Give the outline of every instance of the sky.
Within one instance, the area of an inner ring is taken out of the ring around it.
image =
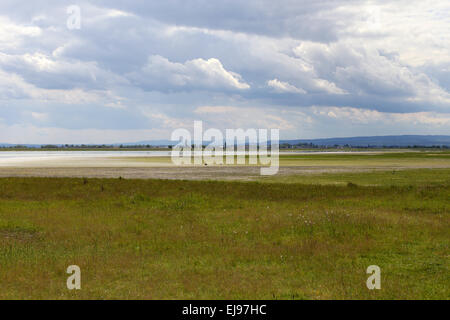
[[[115,0],[77,1],[54,0],[34,1],[1,0],[0,5],[0,143],[113,143],[168,139],[176,128],[192,128],[195,120],[201,120],[205,129],[278,128],[282,139],[414,134],[450,135],[450,2],[446,0],[369,1],[359,0],[287,0],[281,1],[251,0],[214,0],[119,1]]]

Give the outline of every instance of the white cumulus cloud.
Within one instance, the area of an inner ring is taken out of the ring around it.
[[[242,90],[249,89],[250,85],[244,82],[239,74],[226,70],[220,61],[216,58],[212,58],[205,60],[200,58],[187,61],[183,63],[171,62],[167,58],[157,55],[151,55],[141,73],[133,73],[128,76],[137,83],[147,89],[171,90],[188,89],[209,89]]]
[[[298,88],[297,87],[286,82],[281,81],[275,78],[276,79],[269,80],[267,83],[268,86],[274,88],[275,92],[282,93],[291,93],[306,94],[306,92],[304,89]]]

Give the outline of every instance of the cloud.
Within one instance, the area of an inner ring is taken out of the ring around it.
[[[41,88],[58,89],[71,89],[75,88],[98,89],[105,89],[110,86],[116,84],[126,84],[127,82],[124,78],[102,69],[98,67],[97,62],[89,61],[66,60],[56,57],[37,52],[33,53],[27,53],[20,55],[13,55],[5,54],[0,52],[0,66],[3,70],[19,74],[27,81]]]
[[[350,2],[344,1],[323,0],[311,2],[306,0],[286,1],[281,5],[272,1],[249,0],[244,2],[236,0],[216,1],[213,5],[207,0],[193,0],[189,1],[175,0],[160,2],[141,3],[103,0],[101,5],[118,8],[140,15],[148,19],[154,19],[168,24],[204,28],[215,30],[227,30],[235,32],[246,33],[276,37],[287,37],[318,40],[319,41],[331,41],[336,39],[342,24],[340,19],[336,19],[335,10]],[[343,12],[339,18],[351,19],[358,16],[358,12]],[[359,5],[360,1],[349,0],[354,5]]]
[[[95,2],[83,0],[77,2],[81,9],[81,30],[67,29],[67,6],[74,4],[68,0],[49,0],[35,6],[10,0],[3,0],[0,4],[0,113],[4,127],[32,124],[41,131],[48,127],[49,131],[67,139],[79,130],[87,130],[101,141],[105,137],[100,130],[111,130],[111,136],[118,137],[123,130],[152,128],[154,134],[169,133],[172,127],[204,119],[219,126],[223,122],[230,126],[281,126],[282,136],[295,138],[398,133],[450,133],[447,121],[450,107],[450,5],[448,1],[439,0],[432,3],[415,0],[382,1],[354,0],[283,1],[282,5],[269,0],[220,0],[213,3],[205,0],[134,1],[100,0]],[[20,139],[35,130],[13,131]],[[86,139],[86,131],[80,131],[80,135]]]
[[[402,105],[401,101],[418,103],[411,103],[411,108],[416,109],[421,103],[423,110],[436,108],[441,109],[450,105],[450,93],[443,88],[435,81],[421,70],[416,70],[402,63],[395,55],[391,56],[385,53],[380,49],[371,47],[367,45],[357,45],[345,42],[329,44],[320,44],[308,42],[304,42],[293,49],[294,53],[312,65],[317,75],[326,78],[312,80],[318,87],[322,87],[330,93],[341,94],[348,94],[369,99],[376,97],[385,101],[392,111],[400,111],[403,107],[396,108],[395,105]]]
[[[443,114],[432,112],[399,113],[385,113],[373,110],[364,110],[355,108],[347,107],[340,108],[336,107],[312,107],[311,110],[313,114],[319,117],[326,117],[335,120],[341,120],[350,122],[356,124],[372,124],[377,123],[397,125],[408,125],[412,127],[419,125],[431,125],[444,128],[450,124],[450,114]]]
[[[49,116],[47,113],[33,112],[31,112],[31,114],[32,118],[33,118],[39,121],[44,121],[48,120]]]
[[[205,60],[200,58],[187,61],[184,63],[177,63],[169,61],[168,59],[157,55],[149,56],[148,62],[144,67],[141,73],[134,73],[129,75],[130,79],[135,80],[134,83],[142,86],[148,90],[156,89],[163,90],[187,90],[204,89],[243,90],[251,88],[248,84],[244,82],[239,74],[226,70],[218,59],[212,58]]]
[[[344,94],[348,93],[346,91],[342,89],[337,87],[336,84],[325,79],[314,79],[313,82],[314,85],[318,88],[327,92],[327,93],[334,94]]]
[[[3,16],[0,16],[0,48],[5,49],[13,49],[18,46],[23,45],[27,38],[36,37],[40,36],[42,34],[42,30],[38,26],[17,24],[11,21],[7,18]]]
[[[103,129],[71,129],[55,127],[41,127],[33,125],[15,125],[7,126],[0,124],[0,137],[6,141],[13,141],[18,144],[72,144],[122,143],[155,139],[166,139],[170,135],[171,131],[163,130],[155,128],[153,129],[139,129],[117,130],[111,129],[107,130]],[[100,142],[98,137],[103,137]]]
[[[4,104],[9,101],[20,100],[27,100],[35,103],[42,102],[54,102],[72,105],[90,103],[108,102],[112,104],[111,100],[116,101],[120,99],[109,92],[91,90],[87,91],[79,88],[69,89],[70,90],[60,89],[51,89],[41,88],[27,82],[23,78],[16,74],[10,74],[0,69],[0,101]]]
[[[306,91],[300,88],[298,88],[292,85],[287,82],[280,81],[277,79],[272,79],[274,80],[269,80],[267,83],[268,86],[273,88],[277,93],[291,93],[304,94],[307,92]]]
[[[231,106],[202,106],[198,107],[193,111],[197,114],[221,114],[225,113],[232,112],[239,110],[239,108]]]
[[[200,115],[207,126],[224,130],[227,128],[277,128],[292,129],[293,127],[289,119],[287,119],[272,109],[268,109],[262,110],[256,107],[252,107],[242,108],[234,106],[201,106],[193,110],[195,114]]]

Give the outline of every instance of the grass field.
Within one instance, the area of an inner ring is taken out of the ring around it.
[[[425,167],[429,168],[436,167],[448,167],[450,164],[450,152],[437,151],[433,152],[418,152],[414,151],[406,152],[402,151],[392,152],[379,152],[369,153],[351,153],[329,154],[324,153],[320,154],[294,155],[284,155],[280,156],[280,165],[287,166],[337,166],[357,168],[378,167]]]
[[[436,168],[432,169],[410,169],[372,170],[351,172],[345,171],[338,173],[332,173],[320,171],[316,173],[303,174],[299,175],[278,175],[260,178],[261,181],[273,183],[293,183],[310,184],[333,185],[346,185],[350,183],[356,184],[360,186],[425,186],[440,186],[442,187],[450,185],[450,169],[442,168]]]
[[[450,298],[449,246],[450,237],[450,169],[414,170],[346,173],[275,177],[253,182],[52,178],[0,178],[0,298],[23,299],[27,298],[84,299],[130,298],[145,299],[444,299]],[[69,291],[66,287],[66,268],[73,264],[81,266],[82,290]],[[366,267],[377,264],[381,269],[381,290],[368,290],[366,286]]]

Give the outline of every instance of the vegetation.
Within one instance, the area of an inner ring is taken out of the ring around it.
[[[297,180],[253,182],[49,178],[4,178],[0,180],[0,298],[23,299],[27,298],[84,299],[108,298],[173,299],[445,299],[450,296],[449,259],[450,170],[430,170],[316,175],[301,183]],[[81,266],[82,290],[69,291],[66,287],[66,268],[73,264]],[[377,264],[381,269],[381,290],[368,290],[366,286],[366,267]],[[384,177],[401,175],[400,184]]]
[[[431,186],[444,187],[450,185],[450,169],[415,169],[405,170],[403,169],[381,170],[351,173],[351,172],[336,173],[322,172],[310,174],[279,176],[273,176],[265,177],[261,180],[267,182],[288,183],[317,184],[328,185],[347,185],[350,183],[360,186],[404,186],[408,187],[415,186]]]

